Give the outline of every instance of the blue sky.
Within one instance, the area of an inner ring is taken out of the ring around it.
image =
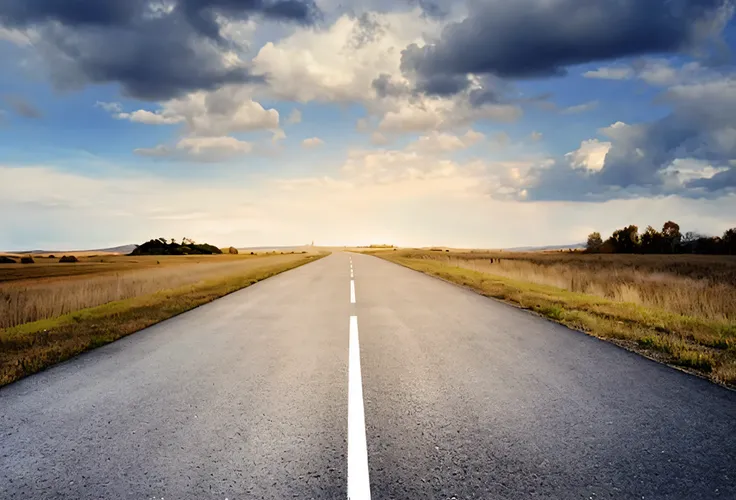
[[[734,45],[733,6],[726,0],[651,0],[590,3],[582,0],[547,0],[440,2],[331,1],[261,2],[226,0],[117,0],[97,4],[88,0],[60,6],[52,2],[11,0],[0,6],[0,206],[8,216],[0,222],[0,249],[77,249],[125,244],[155,237],[187,237],[220,245],[357,244],[442,245],[491,248],[578,242],[595,229],[605,234],[627,223],[656,226],[672,218],[684,229],[717,235],[736,223],[736,89],[731,52]]]

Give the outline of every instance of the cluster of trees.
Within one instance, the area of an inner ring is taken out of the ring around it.
[[[221,254],[222,252],[218,247],[204,243],[199,244],[188,238],[183,238],[181,243],[177,243],[173,237],[170,241],[165,238],[158,238],[149,241],[137,246],[129,255],[166,255]]]
[[[630,225],[615,231],[607,240],[603,241],[599,232],[589,234],[585,251],[593,253],[638,253],[661,254],[679,253],[706,254],[719,254],[736,255],[736,228],[729,229],[720,237],[713,237],[701,235],[693,232],[681,233],[679,225],[671,220],[663,225],[661,232],[649,225],[644,232],[640,234],[637,225]]]

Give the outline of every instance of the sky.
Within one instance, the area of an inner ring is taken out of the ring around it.
[[[606,235],[627,224],[660,226],[671,219],[684,230],[716,235],[736,225],[736,75],[732,53],[736,42],[733,0],[192,0],[2,0],[0,8],[0,249],[86,249],[136,243],[159,237],[189,238],[222,246],[397,244],[492,248],[578,243],[594,230]]]

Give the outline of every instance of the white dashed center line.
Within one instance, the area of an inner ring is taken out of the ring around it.
[[[357,316],[350,316],[349,331],[349,395],[348,418],[348,453],[347,462],[348,466],[347,489],[348,500],[371,500],[365,428],[364,408],[360,362],[360,353]]]
[[[351,279],[350,284],[350,299],[352,304],[354,304],[356,303],[355,292],[355,288],[354,281],[355,280]]]

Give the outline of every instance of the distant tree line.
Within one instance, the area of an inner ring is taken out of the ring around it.
[[[630,225],[615,231],[605,242],[597,231],[588,235],[586,251],[590,253],[631,253],[654,254],[715,254],[736,255],[736,228],[728,229],[721,237],[715,236],[707,236],[692,232],[681,234],[679,225],[671,220],[663,224],[662,231],[658,231],[649,225],[644,232],[640,234],[637,225]]]
[[[175,239],[168,240],[165,238],[158,238],[149,241],[137,246],[129,255],[183,255],[222,254],[222,252],[218,247],[205,243],[199,244],[188,238],[183,238],[181,243],[177,243]]]

